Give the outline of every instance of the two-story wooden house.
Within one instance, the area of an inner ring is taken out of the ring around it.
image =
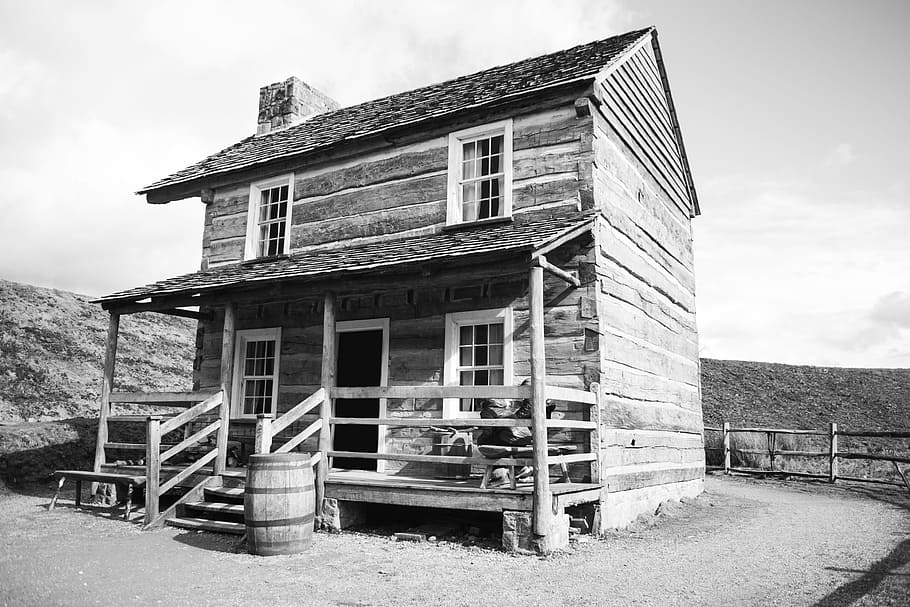
[[[244,444],[244,451],[299,450],[315,454],[318,512],[325,524],[343,524],[362,504],[379,503],[503,512],[506,545],[548,551],[566,543],[569,512],[596,516],[598,528],[622,526],[662,501],[700,493],[704,467],[691,220],[700,212],[656,34],[651,27],[346,108],[295,78],[261,89],[257,133],[139,191],[154,205],[197,197],[206,206],[200,271],[99,298],[112,317],[95,472],[115,474],[110,451],[131,446],[107,440],[112,404],[198,402],[176,417],[149,420],[146,465],[131,473],[147,486],[146,518],[150,523],[195,506],[200,516],[221,487],[243,488],[238,472],[227,465],[228,444]],[[153,395],[112,392],[119,316],[141,310],[199,318],[194,393]],[[532,427],[534,446],[485,459],[472,444],[472,428],[518,426]],[[479,419],[480,402],[489,397],[531,400],[534,415],[529,420]],[[533,480],[493,487],[481,476],[493,466],[534,465]],[[215,446],[189,467],[168,466],[178,451],[213,436]],[[180,486],[193,488],[161,514],[158,495]],[[172,445],[160,446],[161,438],[201,414]],[[545,416],[546,399],[557,405],[552,417]],[[205,526],[184,514],[181,524]]]

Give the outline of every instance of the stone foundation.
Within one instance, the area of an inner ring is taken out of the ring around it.
[[[318,528],[332,532],[336,532],[354,525],[363,524],[366,519],[366,510],[364,504],[357,502],[344,501],[331,498],[324,498],[323,503],[323,513],[318,522]]]
[[[598,532],[608,529],[615,529],[625,527],[635,520],[639,515],[650,512],[654,512],[660,503],[669,500],[679,500],[685,497],[694,497],[702,493],[704,488],[704,480],[700,478],[682,482],[659,485],[612,493],[603,492],[600,513],[600,523]]]
[[[560,513],[552,516],[549,532],[545,537],[535,537],[533,533],[533,515],[529,512],[503,511],[503,524],[502,545],[506,551],[527,554],[549,554],[558,550],[567,548],[569,544],[569,529],[570,517],[566,514]]]

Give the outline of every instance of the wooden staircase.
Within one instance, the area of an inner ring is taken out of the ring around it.
[[[204,489],[203,500],[183,503],[178,509],[177,516],[166,519],[166,525],[185,529],[209,531],[239,535],[243,535],[246,530],[244,522],[244,490],[242,486],[229,486],[209,488]]]

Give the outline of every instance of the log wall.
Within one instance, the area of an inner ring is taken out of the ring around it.
[[[291,250],[297,252],[433,233],[445,225],[447,201],[448,139],[444,134],[412,143],[399,145],[334,163],[322,162],[315,167],[299,166],[294,169],[294,198],[290,228]],[[567,208],[578,208],[588,179],[582,171],[591,163],[591,116],[578,117],[572,103],[562,103],[555,107],[530,111],[513,117],[513,215],[517,221],[545,212]],[[206,208],[202,253],[203,267],[239,261],[243,258],[249,197],[249,182],[215,189],[213,201]]]
[[[512,306],[514,378],[517,384],[530,375],[530,339],[527,294],[527,261],[497,266],[495,273],[470,268],[421,279],[420,283],[389,277],[386,290],[358,290],[355,283],[349,283],[346,291],[337,293],[337,321],[377,318],[390,318],[388,385],[409,386],[442,385],[444,381],[445,313]],[[569,244],[548,257],[553,263],[592,277],[581,289],[571,288],[558,278],[548,277],[545,283],[547,373],[550,384],[585,389],[596,379],[600,362],[597,341],[590,337],[597,334],[596,283],[592,270],[596,253],[593,239]],[[314,292],[313,297],[291,301],[238,306],[237,330],[282,326],[279,372],[278,412],[287,411],[319,387],[322,345],[322,293]],[[212,320],[200,322],[195,382],[196,390],[219,386],[222,314],[216,307]],[[431,454],[434,438],[427,428],[388,428],[384,450],[393,453]],[[388,417],[442,417],[442,402],[438,399],[390,399],[387,403]],[[440,473],[434,465],[388,461],[385,472],[416,475]],[[568,431],[551,431],[551,441],[587,446],[587,433]],[[232,420],[231,436],[252,443],[254,425],[252,420]],[[570,419],[589,419],[589,412],[583,407],[560,403],[557,413]],[[454,287],[482,286],[477,296],[461,301],[451,301]],[[580,481],[588,475],[587,464],[577,464],[569,471]],[[303,418],[284,434],[291,435],[315,419],[315,414]],[[316,450],[316,436],[304,443],[302,451]]]
[[[666,113],[654,108],[666,108],[666,100],[651,74],[653,57],[647,45],[608,78],[601,89],[602,103],[593,109],[594,127],[592,179],[596,206],[602,211],[596,230],[598,296],[602,385],[601,478],[605,485],[603,512],[605,526],[622,526],[663,500],[699,492],[704,473],[703,428],[700,393],[691,220],[692,208],[681,175],[681,165]]]

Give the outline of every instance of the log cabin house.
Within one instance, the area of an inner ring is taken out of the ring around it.
[[[318,523],[338,527],[355,522],[369,503],[502,512],[505,547],[548,552],[567,544],[570,517],[595,531],[624,525],[663,501],[701,493],[704,467],[691,219],[700,213],[655,28],[648,28],[346,108],[296,78],[261,88],[257,133],[139,191],[153,205],[198,197],[205,206],[201,270],[97,299],[111,313],[95,468],[83,478],[145,486],[145,523],[238,531],[243,522],[218,522],[211,512],[242,512],[243,471],[228,454],[297,450],[314,454]],[[193,393],[150,394],[113,392],[119,317],[145,310],[199,319]],[[480,428],[531,427],[533,446],[502,450],[486,458],[472,442]],[[484,398],[531,400],[532,419],[479,419],[478,408]],[[107,428],[115,422],[140,420],[148,437],[144,444],[110,443]],[[124,402],[185,407],[177,416],[122,416],[113,410]],[[144,450],[142,467],[116,466],[114,452]],[[489,482],[490,470],[500,465],[514,472],[501,487]],[[518,482],[513,469],[533,465],[533,479]],[[192,464],[173,465],[187,449],[197,452]],[[556,405],[551,417],[544,414],[547,400]]]

